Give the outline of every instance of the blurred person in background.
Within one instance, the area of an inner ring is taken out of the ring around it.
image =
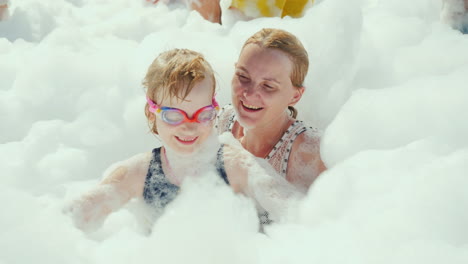
[[[229,9],[242,14],[245,18],[250,19],[262,17],[280,17],[282,18],[286,16],[295,17],[293,18],[301,17],[306,9],[314,3],[314,0],[277,0],[273,1],[259,0],[232,0],[231,4]]]
[[[9,9],[8,11],[9,4],[9,0],[0,0],[0,21],[5,20],[9,17]]]
[[[468,0],[443,0],[441,15],[441,20],[445,23],[451,25],[455,29],[460,30],[464,34],[468,34]]]
[[[288,16],[297,18],[302,16],[305,10],[314,3],[314,0],[277,0],[273,1],[259,0],[231,0],[228,11],[232,13],[231,15],[239,19],[246,20],[262,17],[283,17]],[[221,15],[222,11],[220,0],[185,0],[185,4],[189,9],[197,11],[205,19],[214,23],[221,23]],[[146,0],[155,4],[161,0]],[[167,2],[170,0],[162,0]]]
[[[216,23],[221,23],[221,11],[219,3],[219,0],[184,0],[184,4],[191,10],[197,11],[203,18],[211,22]],[[162,2],[167,4],[171,0],[145,0],[150,3],[155,4]]]

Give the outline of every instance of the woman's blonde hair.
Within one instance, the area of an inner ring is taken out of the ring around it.
[[[264,28],[253,35],[244,43],[243,48],[249,44],[255,44],[262,48],[269,49],[276,49],[285,53],[291,60],[293,67],[290,77],[292,83],[294,87],[299,88],[303,87],[303,83],[308,72],[309,64],[308,53],[298,38],[292,34],[284,30],[268,28]],[[296,119],[297,111],[293,106],[288,106],[292,116]]]
[[[142,83],[146,91],[146,96],[157,104],[165,99],[170,98],[175,98],[179,100],[184,100],[188,95],[196,84],[207,78],[211,78],[213,85],[212,89],[214,96],[216,85],[213,69],[210,65],[200,53],[186,49],[173,49],[162,53],[155,59],[149,67],[146,75]],[[153,133],[158,134],[157,130],[156,123],[147,103],[145,106],[145,114],[148,120],[148,125]]]

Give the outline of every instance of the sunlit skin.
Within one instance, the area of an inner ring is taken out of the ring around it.
[[[177,125],[171,125],[164,122],[160,117],[156,115],[156,124],[159,136],[164,143],[164,145],[179,154],[191,154],[199,148],[201,144],[203,144],[212,132],[213,121],[204,123],[184,123]],[[213,80],[210,78],[206,78],[195,85],[189,95],[183,101],[172,98],[167,98],[157,103],[162,106],[181,109],[189,115],[190,119],[197,110],[210,104],[211,106],[213,93]]]

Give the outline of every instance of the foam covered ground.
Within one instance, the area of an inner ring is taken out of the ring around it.
[[[9,20],[0,22],[0,263],[146,263],[150,262],[183,263],[468,263],[468,176],[468,37],[439,22],[441,4],[440,0],[321,0],[300,19],[263,18],[245,22],[231,19],[222,26],[204,21],[198,14],[178,5],[148,5],[139,0],[60,0],[54,1],[12,0]],[[97,233],[86,234],[74,227],[69,216],[61,213],[65,203],[96,183],[109,164],[160,145],[159,141],[149,133],[143,112],[145,100],[141,82],[148,66],[159,53],[171,48],[190,48],[204,53],[217,73],[220,104],[230,101],[230,81],[239,51],[246,38],[263,27],[279,27],[296,34],[303,42],[309,52],[311,65],[306,82],[306,93],[298,106],[300,118],[325,131],[322,146],[323,159],[329,168],[313,185],[298,214],[290,217],[290,222],[270,226],[264,235],[257,233],[255,209],[248,199],[234,195],[229,189],[206,184],[190,188],[175,201],[169,212],[159,219],[149,236],[145,235],[132,211],[133,204],[111,215]]]

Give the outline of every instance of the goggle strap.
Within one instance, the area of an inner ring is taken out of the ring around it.
[[[215,96],[217,95],[215,94],[212,99],[212,104],[216,110],[219,110],[219,106],[218,101],[217,103]]]
[[[158,112],[158,114],[161,110],[159,106],[155,103],[147,96],[146,98],[147,100],[148,105],[149,103],[149,111],[153,113]]]

